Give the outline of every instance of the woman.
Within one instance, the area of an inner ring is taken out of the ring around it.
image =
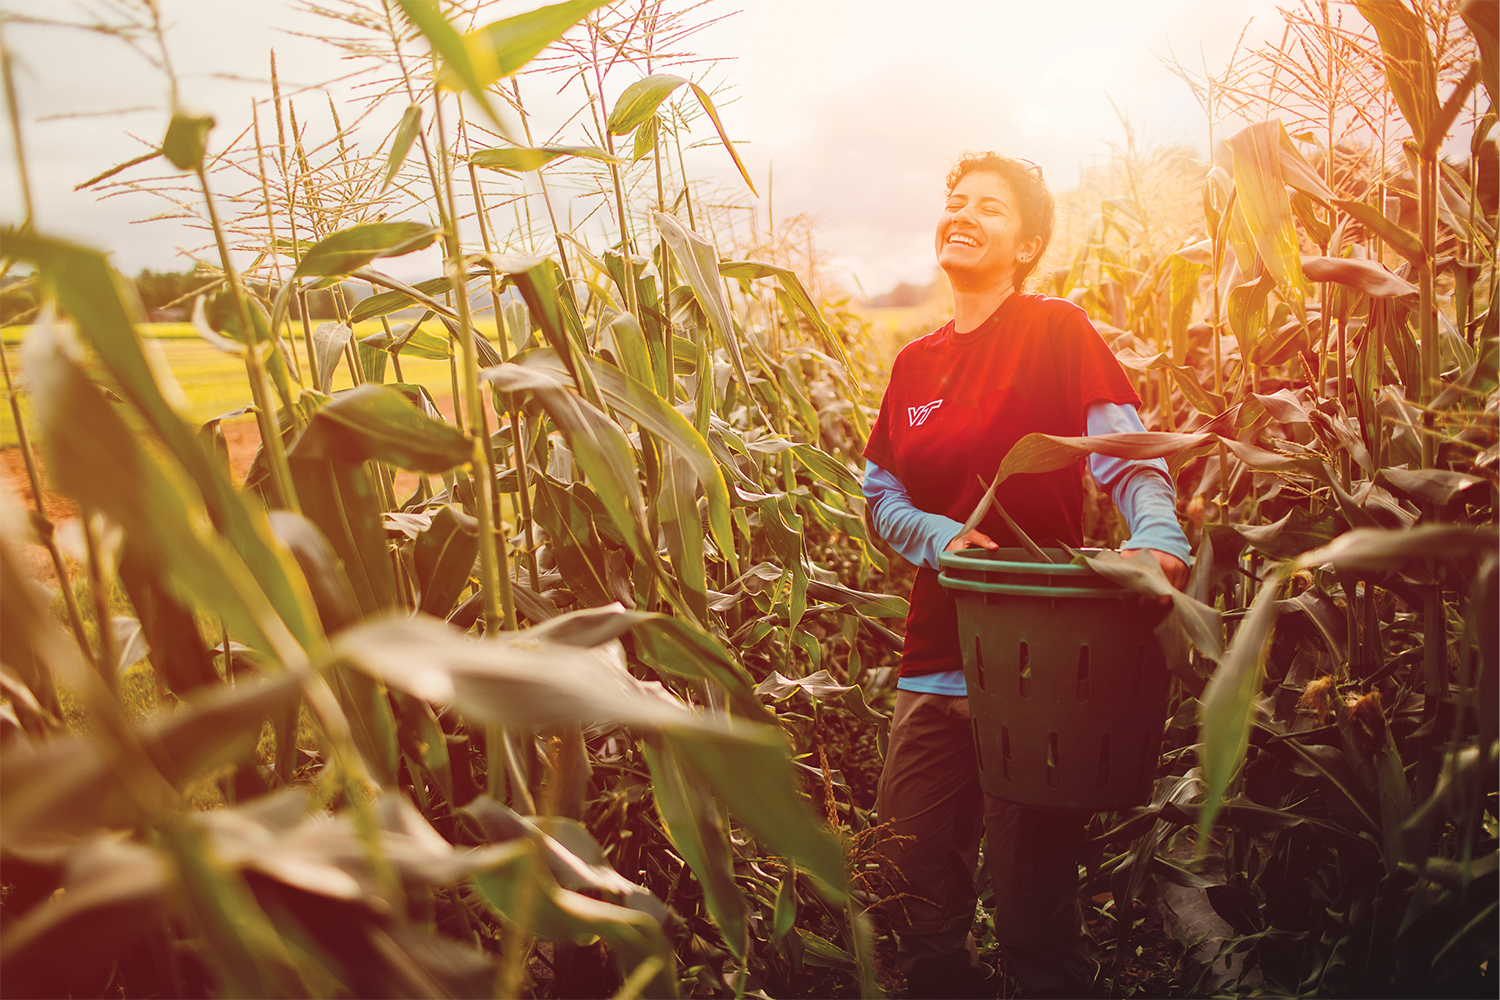
[[[1069,436],[1142,430],[1134,387],[1081,309],[1068,301],[1020,291],[1051,240],[1054,201],[1034,163],[991,153],[969,153],[948,174],[948,198],[936,229],[936,255],[954,290],[954,321],[906,346],[898,356],[867,448],[864,486],[873,525],[894,549],[919,567],[912,594],[891,736],[876,809],[892,833],[884,849],[901,885],[890,910],[911,997],[994,997],[999,978],[978,962],[971,934],[976,897],[972,880],[981,833],[987,833],[989,866],[995,890],[995,932],[1012,970],[1030,995],[1083,996],[1092,988],[1099,969],[1077,905],[1077,863],[1088,815],[1022,808],[983,794],[978,783],[954,603],[937,581],[940,551],[1020,545],[993,509],[974,531],[959,535],[1006,451],[1030,431]],[[1135,462],[1092,456],[1089,469],[1124,515],[1133,535],[1125,550],[1150,549],[1174,586],[1185,583],[1190,547],[1175,518],[1174,490],[1163,461]],[[995,498],[1025,532],[1037,541],[1082,545],[1083,484],[1077,466],[1050,473],[1011,477]]]

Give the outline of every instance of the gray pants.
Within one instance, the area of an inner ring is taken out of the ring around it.
[[[935,970],[977,964],[971,935],[977,898],[973,878],[982,834],[987,836],[987,859],[995,894],[994,930],[1010,967],[1028,994],[1078,996],[1086,994],[1098,970],[1093,943],[1086,934],[1078,904],[1078,863],[1089,813],[1036,810],[986,796],[980,788],[967,698],[899,691],[876,809],[881,822],[893,824],[881,850],[894,872],[896,897],[887,909],[898,938],[898,959],[909,980],[932,977]]]

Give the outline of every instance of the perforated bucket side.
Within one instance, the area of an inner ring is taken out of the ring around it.
[[[1168,678],[1164,658],[1152,630],[1152,617],[1129,592],[1097,587],[1052,588],[1075,596],[1046,596],[1048,588],[1009,584],[1004,593],[954,589],[982,786],[990,795],[1036,807],[1098,811],[1134,806],[1150,798],[1165,717]]]

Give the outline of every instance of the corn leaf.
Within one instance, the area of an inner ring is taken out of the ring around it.
[[[713,244],[684,225],[675,216],[657,211],[654,216],[658,228],[683,270],[697,298],[730,358],[745,394],[751,394],[750,382],[720,277],[718,256]]]
[[[479,547],[477,521],[451,504],[444,504],[434,515],[430,527],[418,535],[413,544],[413,559],[421,594],[419,607],[421,611],[439,617],[446,617],[473,573]]]
[[[432,244],[441,233],[441,229],[414,222],[360,224],[338,232],[321,240],[305,253],[294,272],[294,278],[343,276],[353,273],[377,258],[398,256],[423,249]]]
[[[1424,145],[1438,111],[1437,75],[1426,25],[1421,16],[1400,0],[1355,0],[1355,6],[1377,31],[1386,81],[1393,98],[1419,146]]]
[[[469,155],[469,161],[478,167],[507,172],[525,172],[534,171],[549,163],[561,158],[572,156],[604,162],[622,162],[598,147],[552,145],[539,147],[503,147],[479,150]]]
[[[1202,694],[1200,716],[1202,728],[1199,758],[1203,771],[1205,792],[1198,819],[1200,835],[1205,837],[1210,833],[1232,778],[1242,765],[1248,745],[1248,737],[1255,698],[1261,688],[1263,664],[1277,612],[1277,597],[1282,581],[1279,574],[1262,583],[1248,616],[1242,621]]]
[[[1279,287],[1300,302],[1309,291],[1300,266],[1300,253],[1287,186],[1294,178],[1300,183],[1307,184],[1306,175],[1312,172],[1302,170],[1302,163],[1279,121],[1273,120],[1250,125],[1227,138],[1226,142],[1232,152],[1236,202],[1260,257]],[[1331,199],[1333,194],[1324,187],[1320,195]]]
[[[420,105],[412,104],[405,111],[393,137],[381,188],[382,193],[390,186],[405,160],[421,128],[422,113]]]
[[[679,87],[688,82],[685,78],[670,74],[656,74],[631,83],[620,96],[610,114],[607,124],[608,131],[614,135],[627,135],[645,122],[653,118],[660,105]]]
[[[1414,296],[1418,294],[1417,288],[1373,260],[1328,257],[1322,256],[1308,256],[1302,258],[1303,272],[1308,279],[1314,281],[1333,281],[1358,290],[1370,296],[1387,297]]]
[[[733,856],[728,837],[715,803],[683,770],[678,761],[656,739],[648,739],[643,745],[653,781],[652,789],[654,801],[675,849],[692,870],[702,887],[709,913],[734,956],[744,962],[748,944],[749,930],[745,900],[734,881]]]
[[[174,166],[183,171],[197,170],[202,167],[206,152],[208,134],[215,124],[214,118],[208,115],[196,116],[178,110],[173,113],[160,150]]]
[[[714,125],[724,147],[728,152],[752,194],[758,197],[758,193],[748,171],[731,142],[716,108],[707,92],[696,83],[690,83],[690,87]]]
[[[375,459],[402,468],[430,474],[444,473],[471,460],[473,452],[469,438],[455,427],[423,414],[400,392],[388,386],[364,385],[341,393],[318,410],[291,452],[303,459],[324,459],[353,465]]]
[[[1419,265],[1425,256],[1419,236],[1403,229],[1394,222],[1388,219],[1378,210],[1361,202],[1338,199],[1334,203],[1340,210],[1351,216],[1408,260]]]

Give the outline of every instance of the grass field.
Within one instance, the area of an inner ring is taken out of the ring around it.
[[[189,323],[144,324],[141,329],[144,338],[156,341],[187,398],[189,417],[198,423],[249,405],[251,398],[244,363],[203,341]],[[404,380],[424,385],[436,400],[452,396],[448,362],[406,356],[400,361]],[[22,378],[21,351],[24,328],[13,327],[5,329],[4,350],[13,378]],[[17,445],[16,429],[8,405],[0,410],[0,448]],[[333,388],[346,388],[353,384],[346,364],[339,365]],[[359,324],[355,337],[371,336],[382,328],[377,320]],[[22,395],[23,418],[32,426],[29,401]],[[396,381],[394,367],[387,362],[384,382]],[[480,329],[493,341],[493,325],[479,321]],[[237,419],[252,421],[252,414]]]

